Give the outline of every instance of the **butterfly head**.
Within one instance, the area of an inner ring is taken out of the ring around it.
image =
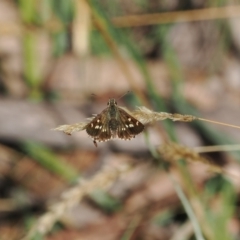
[[[115,99],[114,98],[110,98],[112,99],[109,99],[108,104],[108,112],[109,118],[116,118],[118,110],[117,103]]]
[[[110,106],[116,106],[117,104],[116,100],[114,98],[110,98],[108,102],[108,106],[112,107]]]

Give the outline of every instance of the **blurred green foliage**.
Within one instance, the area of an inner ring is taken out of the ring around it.
[[[23,142],[21,147],[24,152],[38,162],[44,167],[48,170],[56,174],[61,177],[70,182],[76,180],[79,175],[79,173],[72,167],[65,162],[61,161],[61,159],[55,155],[56,154],[47,147],[39,143],[35,143],[30,141],[25,141],[27,142]]]
[[[99,189],[91,193],[90,196],[93,201],[107,213],[112,213],[118,211],[121,207],[121,201],[115,198],[103,191]]]
[[[74,8],[75,10],[74,4],[74,0],[67,0],[69,1],[61,0],[52,0],[52,8],[57,17],[63,22],[61,23],[67,24],[65,25],[71,24],[74,18]]]

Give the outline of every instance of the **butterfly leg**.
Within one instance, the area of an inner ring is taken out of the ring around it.
[[[93,141],[93,142],[95,146],[96,147],[97,147],[97,143],[95,137]]]

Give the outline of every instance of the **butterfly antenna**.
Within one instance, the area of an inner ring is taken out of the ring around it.
[[[91,95],[90,93],[90,99],[91,101],[95,101],[98,96],[96,94],[92,93]]]
[[[128,91],[116,99],[118,100],[125,96],[126,95],[132,92],[130,90]]]
[[[97,95],[93,93],[89,95],[92,97],[97,97]]]

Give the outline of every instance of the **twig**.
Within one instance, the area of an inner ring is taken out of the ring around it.
[[[134,15],[128,16],[116,17],[112,19],[113,24],[118,27],[133,27],[150,25],[157,24],[162,24],[178,22],[190,22],[195,21],[210,20],[228,18],[234,18],[240,16],[240,5],[231,6],[212,8],[208,8],[195,10],[183,11],[179,11],[162,13],[148,14]]]

